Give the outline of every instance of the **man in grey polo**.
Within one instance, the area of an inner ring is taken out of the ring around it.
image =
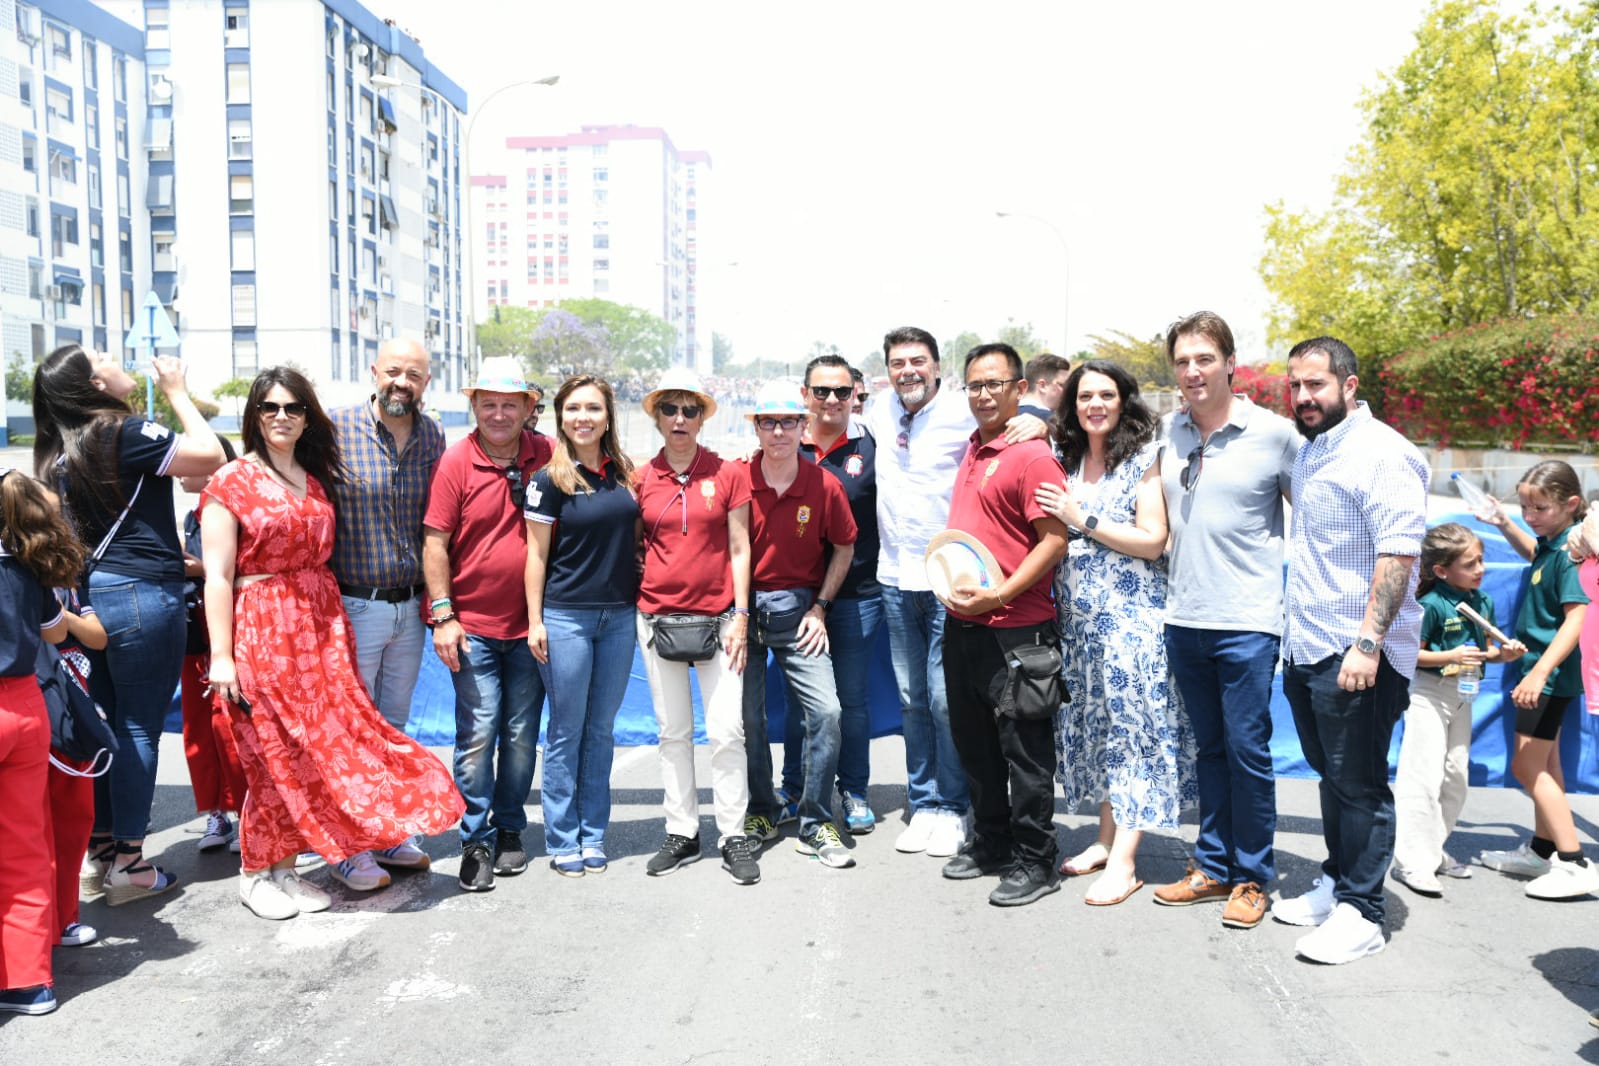
[[[1200,822],[1193,864],[1182,880],[1155,890],[1155,902],[1172,907],[1225,899],[1222,922],[1232,928],[1254,928],[1269,908],[1266,887],[1275,875],[1273,843],[1276,811],[1271,739],[1270,697],[1283,627],[1283,575],[1285,504],[1301,439],[1292,422],[1231,392],[1236,350],[1229,326],[1217,314],[1201,311],[1171,325],[1166,344],[1187,407],[1170,416],[1160,470],[1172,539],[1166,625],[1168,660],[1191,719],[1197,743]]]

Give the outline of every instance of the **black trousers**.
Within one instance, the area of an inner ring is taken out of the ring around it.
[[[1028,721],[998,716],[994,713],[1007,673],[1006,656],[993,629],[948,616],[944,628],[943,662],[952,736],[970,787],[976,836],[984,848],[1002,855],[1008,851],[1015,862],[1052,869],[1057,857],[1054,816],[1055,724],[1053,715]],[[1008,630],[1007,636],[1019,636],[1033,628],[1054,630],[1052,624]]]

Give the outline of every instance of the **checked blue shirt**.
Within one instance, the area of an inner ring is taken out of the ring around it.
[[[337,525],[331,567],[339,583],[385,588],[423,583],[421,557],[422,524],[432,476],[445,447],[444,435],[433,418],[418,414],[403,453],[397,453],[393,437],[375,414],[372,400],[335,410],[330,413],[346,470],[346,482],[331,489],[337,509]]]
[[[1419,556],[1425,529],[1429,470],[1416,448],[1391,428],[1373,418],[1366,404],[1360,401],[1339,425],[1301,446],[1293,468],[1285,652],[1286,661],[1307,666],[1346,652],[1357,636],[1365,614],[1378,555]],[[1411,678],[1416,668],[1422,612],[1414,594],[1418,574],[1413,569],[1407,594],[1383,641],[1382,652],[1400,675]]]

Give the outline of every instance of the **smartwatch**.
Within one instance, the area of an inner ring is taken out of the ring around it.
[[[1088,514],[1084,520],[1084,528],[1086,533],[1091,537],[1099,524],[1099,516],[1092,514]]]
[[[833,605],[834,601],[830,599],[818,598],[813,602],[824,610],[824,614],[830,612],[831,608]]]

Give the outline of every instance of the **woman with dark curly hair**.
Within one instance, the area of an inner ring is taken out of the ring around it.
[[[214,475],[202,494],[201,523],[206,580],[205,603],[211,647],[210,680],[219,702],[228,711],[248,789],[240,819],[242,903],[261,918],[281,919],[328,908],[330,896],[296,876],[295,861],[301,851],[315,851],[335,864],[367,851],[392,846],[416,833],[433,834],[447,829],[465,809],[448,771],[429,751],[389,725],[374,707],[355,665],[350,629],[336,582],[328,566],[336,523],[327,488],[344,474],[333,427],[304,374],[277,366],[262,372],[250,387],[242,436],[246,454]]]
[[[1114,363],[1093,359],[1069,376],[1055,422],[1055,437],[1068,478],[1066,491],[1050,485],[1037,490],[1040,506],[1067,525],[1073,539],[1056,575],[1056,593],[1070,701],[1060,715],[1057,743],[1058,772],[1069,810],[1088,800],[1099,803],[1099,831],[1095,843],[1061,865],[1066,876],[1105,870],[1084,896],[1088,905],[1118,904],[1142,886],[1135,869],[1136,851],[1144,830],[1176,831],[1181,809],[1198,804],[1192,735],[1168,669],[1163,633],[1167,570],[1164,561],[1168,529],[1158,465],[1155,416],[1140,398],[1136,380]]]
[[[136,384],[117,359],[67,344],[51,353],[36,369],[32,393],[36,433],[33,458],[38,479],[61,490],[64,507],[86,547],[104,546],[88,577],[89,597],[110,639],[104,651],[90,652],[90,690],[107,715],[119,742],[119,753],[109,771],[95,782],[95,821],[82,878],[86,889],[103,892],[112,906],[171,890],[177,878],[144,861],[142,848],[154,796],[160,734],[180,677],[186,632],[183,552],[175,515],[172,478],[210,473],[224,461],[220,443],[186,392],[183,363],[170,356],[154,359],[155,381],[181,423],[182,434],[132,413],[125,402]]]

